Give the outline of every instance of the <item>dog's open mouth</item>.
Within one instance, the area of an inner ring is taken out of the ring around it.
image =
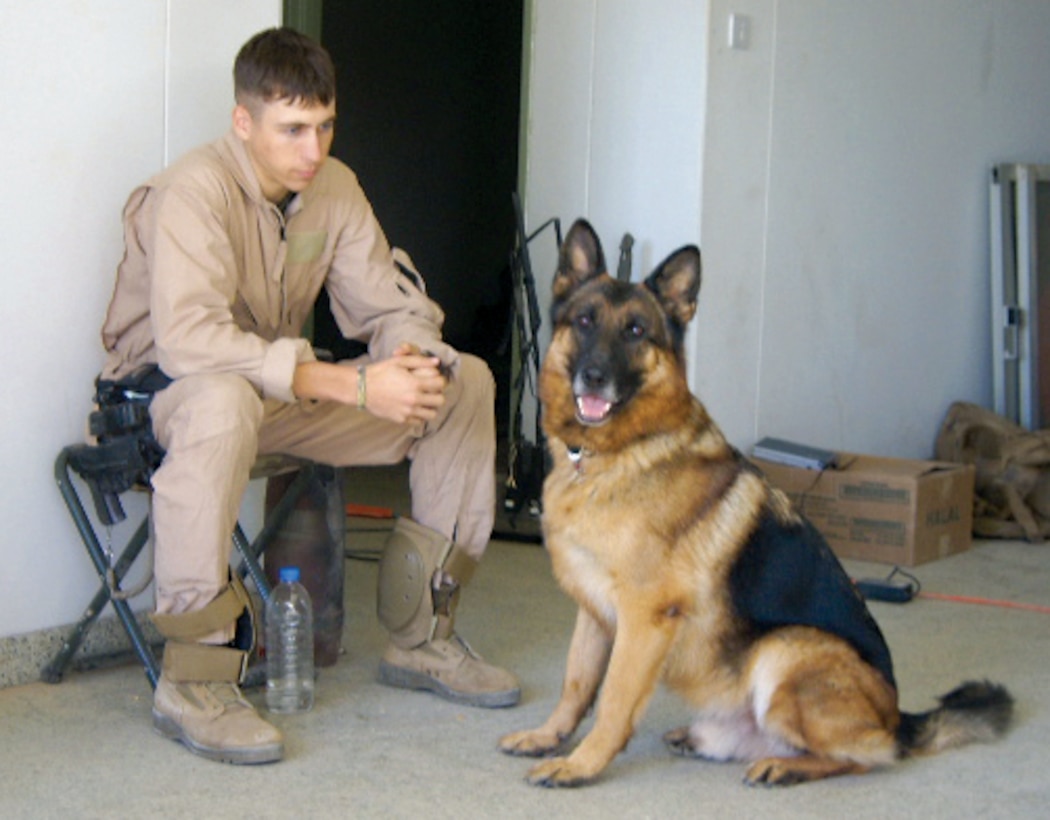
[[[576,395],[576,416],[581,423],[590,426],[599,425],[607,421],[614,406],[612,402],[600,396],[592,394]]]

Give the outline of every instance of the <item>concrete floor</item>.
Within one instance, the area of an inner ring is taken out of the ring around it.
[[[1007,683],[1017,699],[1017,725],[1003,741],[903,763],[885,771],[785,789],[752,789],[741,785],[744,766],[673,759],[661,745],[661,732],[688,721],[686,707],[664,691],[656,696],[634,740],[594,786],[550,792],[523,783],[529,761],[500,755],[495,742],[504,732],[536,725],[546,718],[558,695],[574,609],[553,583],[545,553],[536,545],[495,541],[462,602],[459,629],[485,656],[513,670],[523,683],[523,702],[514,709],[487,711],[454,706],[426,694],[390,690],[375,683],[375,670],[384,639],[374,615],[375,563],[355,559],[347,563],[347,624],[341,661],[320,673],[315,708],[305,715],[272,717],[286,734],[286,760],[276,765],[240,768],[205,761],[151,732],[151,691],[138,666],[72,673],[59,685],[37,683],[0,690],[0,815],[5,817],[324,818],[333,817],[438,818],[663,818],[709,816],[720,818],[1027,818],[1046,816],[1050,798],[1050,616],[1044,611],[919,598],[905,605],[872,604],[894,654],[903,708],[919,712],[963,679],[988,677]],[[984,540],[968,552],[915,569],[925,591],[1050,607],[1050,546]],[[382,543],[383,532],[354,532],[348,545],[367,552]],[[886,566],[846,562],[854,577],[886,575]],[[263,693],[256,688],[248,697],[261,706]],[[365,504],[384,500],[358,497]]]

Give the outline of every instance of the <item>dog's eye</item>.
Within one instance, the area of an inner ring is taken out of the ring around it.
[[[588,330],[593,324],[593,315],[589,312],[583,312],[577,315],[574,320],[574,323],[579,330]]]
[[[646,329],[640,322],[629,322],[625,327],[624,331],[625,335],[628,339],[637,340],[644,338],[646,334]]]

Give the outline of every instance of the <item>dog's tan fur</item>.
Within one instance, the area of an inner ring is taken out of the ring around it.
[[[688,756],[751,761],[748,783],[786,784],[865,770],[891,762],[903,752],[897,735],[900,722],[895,686],[845,639],[805,624],[758,630],[740,615],[728,577],[763,515],[785,528],[802,522],[786,498],[735,452],[687,387],[681,334],[694,313],[699,282],[699,252],[689,247],[672,256],[644,286],[615,283],[605,273],[600,243],[582,220],[569,232],[554,287],[554,331],[539,383],[552,464],[544,488],[543,532],[556,579],[579,606],[560,701],[542,727],[502,737],[499,747],[512,755],[545,756],[559,752],[597,698],[594,727],[570,754],[543,760],[528,773],[531,783],[554,786],[583,784],[595,778],[631,738],[660,679],[697,709],[694,723],[664,735],[671,751]],[[601,368],[610,370],[610,380],[635,381],[603,420],[580,420],[580,373],[586,370],[596,392]]]

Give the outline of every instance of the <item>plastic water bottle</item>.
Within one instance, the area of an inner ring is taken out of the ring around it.
[[[279,573],[279,582],[273,589],[265,608],[266,650],[266,702],[270,712],[287,713],[307,711],[312,707],[314,695],[313,622],[313,608],[308,592],[300,582],[300,571],[298,567],[282,567]]]

